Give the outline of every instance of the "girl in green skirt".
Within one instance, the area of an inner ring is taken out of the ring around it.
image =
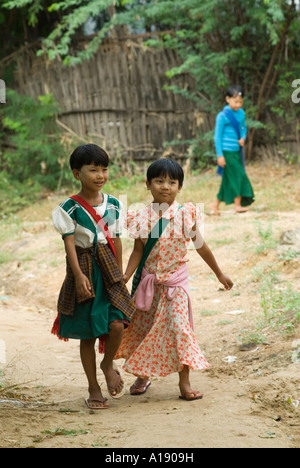
[[[236,213],[240,213],[248,211],[248,207],[254,202],[254,195],[252,187],[248,177],[245,171],[245,163],[243,153],[247,131],[245,120],[245,113],[242,108],[243,104],[243,91],[241,87],[236,85],[229,88],[226,95],[227,106],[217,115],[214,141],[218,158],[218,172],[222,177],[222,183],[216,200],[211,206],[213,214],[220,215],[219,208],[220,202],[224,202],[228,205],[234,203]]]
[[[100,343],[99,349],[104,355],[101,365],[106,381],[109,394],[114,398],[119,398],[125,393],[125,384],[113,362],[121,342],[124,328],[128,325],[136,310],[122,276],[122,246],[120,237],[123,222],[122,207],[118,199],[101,191],[108,178],[108,170],[109,158],[105,151],[96,145],[89,144],[78,147],[71,155],[70,164],[74,177],[81,183],[81,190],[78,195],[66,199],[52,212],[53,225],[62,236],[67,256],[67,273],[58,298],[58,314],[51,332],[63,340],[76,339],[80,340],[80,354],[82,363],[88,382],[89,397],[84,400],[91,410],[108,409],[107,399],[103,397],[97,378],[95,344],[98,338]]]

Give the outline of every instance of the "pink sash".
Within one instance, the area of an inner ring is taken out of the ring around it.
[[[183,264],[169,279],[163,282],[158,281],[155,274],[150,274],[144,267],[142,274],[141,281],[137,290],[136,299],[136,306],[138,310],[145,311],[149,311],[151,307],[153,301],[154,291],[154,284],[162,284],[168,288],[167,297],[168,300],[172,301],[175,297],[178,291],[178,288],[181,287],[186,293],[188,297],[189,309],[189,319],[191,327],[194,330],[193,316],[192,311],[192,307],[189,290],[188,277],[188,272],[187,265]]]

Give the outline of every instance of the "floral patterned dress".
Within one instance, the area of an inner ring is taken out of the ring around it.
[[[175,201],[162,216],[170,218],[170,222],[151,252],[146,262],[145,267],[148,272],[154,274],[159,282],[154,288],[154,298],[150,310],[146,312],[138,310],[134,316],[128,329],[124,331],[123,339],[116,358],[125,358],[124,370],[137,376],[153,377],[164,376],[176,372],[182,372],[184,364],[195,370],[205,369],[209,366],[198,345],[189,318],[189,303],[187,294],[180,286],[177,290],[177,295],[170,301],[167,296],[168,290],[162,283],[170,278],[181,266],[187,262],[187,251],[190,240],[189,235],[195,223],[201,224],[201,214],[200,209],[191,203],[187,203],[180,209],[180,205]],[[145,244],[149,234],[160,218],[151,204],[137,212],[128,212],[127,219],[127,227],[130,236],[134,239],[141,238]]]

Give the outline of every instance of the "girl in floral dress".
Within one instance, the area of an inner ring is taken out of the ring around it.
[[[171,159],[160,159],[151,164],[147,172],[147,187],[152,193],[153,201],[150,205],[135,213],[129,212],[127,218],[127,225],[130,236],[136,241],[124,277],[125,283],[129,280],[142,260],[145,245],[154,226],[163,218],[169,221],[167,226],[161,234],[145,262],[141,280],[134,297],[136,302],[137,310],[128,329],[124,331],[122,342],[116,357],[125,359],[124,370],[138,377],[130,390],[132,395],[140,395],[146,392],[151,383],[150,377],[166,376],[174,372],[179,372],[180,398],[189,401],[204,397],[199,391],[192,390],[189,378],[190,369],[195,370],[207,369],[209,365],[198,346],[193,329],[193,320],[188,287],[187,252],[189,241],[193,241],[197,252],[210,267],[227,290],[231,289],[233,285],[232,281],[222,273],[211,251],[203,239],[200,232],[201,215],[200,209],[191,203],[186,203],[182,208],[175,199],[183,185],[184,174],[180,165]]]

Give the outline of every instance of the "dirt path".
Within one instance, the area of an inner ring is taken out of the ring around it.
[[[300,225],[300,213],[262,213],[254,211],[240,217],[228,211],[219,219],[206,217],[205,235],[224,271],[234,279],[235,289],[229,293],[220,290],[217,282],[195,252],[190,251],[189,274],[197,338],[212,367],[204,373],[192,373],[193,386],[205,394],[204,400],[189,403],[179,400],[177,375],[155,380],[146,395],[134,399],[127,393],[121,401],[110,400],[110,410],[91,414],[82,400],[87,396],[85,378],[80,364],[78,342],[61,343],[49,333],[55,315],[56,299],[64,274],[64,252],[60,238],[54,231],[49,220],[23,223],[18,239],[7,242],[3,247],[14,259],[1,267],[0,302],[0,384],[0,447],[52,447],[165,448],[180,447],[185,448],[248,447],[287,448],[300,447],[300,427],[298,403],[300,399],[299,364],[292,362],[293,343],[300,338],[299,330],[293,337],[287,339],[270,328],[265,331],[268,340],[241,352],[238,338],[242,330],[255,330],[256,317],[261,313],[257,279],[252,270],[274,263],[279,254],[276,248],[267,248],[261,255],[254,250],[260,240],[257,227],[259,222],[266,223],[271,219],[275,238],[283,231]],[[300,280],[299,257],[286,263],[280,262],[281,274],[299,290]],[[125,241],[124,264],[128,258],[131,246],[130,241]],[[129,387],[133,381],[132,375],[123,375]],[[104,380],[99,370],[99,380]]]

